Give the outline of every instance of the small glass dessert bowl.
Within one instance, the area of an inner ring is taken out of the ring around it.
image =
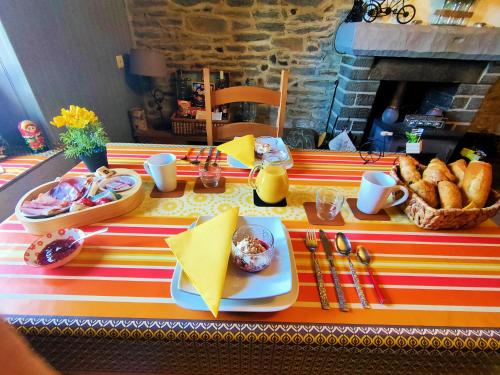
[[[271,232],[265,227],[258,225],[241,225],[235,232],[232,239],[231,256],[231,260],[241,269],[248,272],[258,272],[268,267],[271,263],[274,253],[274,238]]]

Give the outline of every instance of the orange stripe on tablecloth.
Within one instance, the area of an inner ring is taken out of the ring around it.
[[[500,291],[460,290],[444,290],[414,289],[407,289],[401,288],[382,289],[387,305],[396,304],[448,306],[483,306],[498,307],[500,300]],[[298,301],[318,302],[318,296],[317,287],[314,285],[308,286],[304,285],[300,285]],[[360,303],[358,298],[354,287],[347,287],[343,284],[343,289],[346,296],[346,300],[350,303]],[[363,288],[367,293],[367,298],[370,303],[376,303],[377,299],[371,288]],[[326,287],[327,294],[331,302],[337,301],[336,295],[333,287]]]
[[[0,285],[0,293],[33,294],[49,294],[66,295],[99,296],[112,296],[170,298],[170,287],[164,282],[119,281],[107,280],[82,280],[74,279],[70,280],[54,279],[40,279],[2,278]]]
[[[74,296],[102,296],[152,298],[170,298],[170,283],[164,282],[121,281],[103,280],[85,280],[73,279],[69,280],[53,279],[41,279],[3,278],[0,287],[0,293],[11,294],[69,295]],[[428,305],[432,311],[432,306],[440,307],[455,306],[475,306],[498,307],[500,292],[473,290],[435,290],[395,288],[387,289],[382,288],[386,301],[386,305]],[[318,302],[317,286],[313,285],[300,285],[298,301],[303,302]],[[347,303],[359,304],[359,300],[354,287],[344,285],[343,288]],[[376,304],[376,296],[371,288],[365,288],[368,301]],[[328,297],[331,302],[337,301],[333,286],[326,287]]]
[[[167,236],[160,235],[154,236],[114,236],[106,235],[108,236],[103,236],[97,241],[94,237],[94,240],[88,239],[86,243],[88,245],[117,246],[128,246],[132,247],[137,246],[142,247],[146,246],[167,248],[164,240]],[[37,237],[32,235],[20,233],[2,233],[2,243],[11,243],[15,244],[20,243],[30,244]]]
[[[481,313],[437,311],[432,311],[431,319],[428,311],[411,310],[407,311],[383,309],[352,309],[347,313],[342,313],[337,309],[321,310],[319,302],[313,307],[292,307],[284,311],[269,313],[236,313],[220,312],[217,320],[264,322],[351,324],[385,325],[392,326],[427,326],[434,327],[445,326],[458,327],[497,328],[500,317],[500,313]],[[124,318],[175,319],[190,320],[214,320],[209,312],[187,310],[170,303],[122,303],[104,302],[52,301],[46,304],[45,301],[12,299],[8,298],[0,307],[0,314],[11,314],[30,315],[36,310],[36,314],[54,316],[82,316]]]
[[[346,233],[361,231],[393,232],[400,234],[401,232],[422,233],[434,233],[438,235],[454,235],[458,234],[462,235],[477,234],[495,234],[491,230],[498,231],[498,227],[493,221],[489,220],[471,229],[457,230],[448,230],[433,231],[425,230],[416,226],[413,222],[408,221],[405,214],[396,209],[390,209],[389,212],[391,217],[391,221],[361,221],[356,219],[348,222],[348,229],[344,226],[315,226],[304,220],[298,221],[286,220],[282,220],[288,230],[297,230],[300,232],[308,228],[322,229],[325,231],[331,231],[335,232],[342,231]],[[397,221],[398,217],[405,219],[404,223]],[[346,215],[343,214],[344,220],[346,220]],[[350,208],[344,208],[344,210],[350,210]]]
[[[494,257],[500,256],[498,248],[493,246],[483,246],[475,245],[457,246],[452,244],[448,245],[429,246],[428,244],[400,243],[394,244],[370,242],[372,243],[352,242],[353,246],[364,245],[370,252],[374,262],[383,259],[376,256],[380,254],[427,255],[444,256],[471,256]],[[297,239],[292,241],[294,251],[308,252],[302,240]],[[317,255],[322,257],[324,253],[322,245],[320,245]]]

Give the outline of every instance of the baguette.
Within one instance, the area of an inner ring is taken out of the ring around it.
[[[462,196],[459,187],[455,184],[449,181],[440,181],[437,186],[442,208],[462,208]]]
[[[448,166],[451,171],[457,179],[458,181],[457,185],[461,188],[462,184],[466,168],[467,168],[467,164],[465,160],[464,159],[460,159],[452,163],[448,164]]]
[[[488,163],[480,161],[471,161],[465,171],[462,186],[463,190],[468,201],[467,203],[479,208],[483,208],[490,193],[492,181],[492,166]]]

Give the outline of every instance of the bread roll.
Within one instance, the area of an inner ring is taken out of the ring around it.
[[[423,173],[423,179],[436,185],[439,181],[450,181],[454,182],[456,179],[454,175],[450,172],[444,162],[436,158],[431,160],[428,166]]]
[[[440,181],[437,186],[438,186],[439,199],[440,199],[442,208],[462,208],[462,196],[459,187],[455,184],[449,181]]]
[[[471,161],[465,171],[462,187],[469,203],[472,202],[476,207],[480,208],[484,207],[491,189],[492,179],[492,168],[489,163],[478,161]]]
[[[430,206],[434,208],[438,208],[439,204],[438,198],[436,192],[436,186],[429,182],[422,179],[414,183],[409,186],[411,190],[412,190],[419,196]]]
[[[404,182],[408,184],[418,181],[422,178],[420,173],[417,169],[418,164],[419,164],[417,160],[410,156],[400,156],[399,158],[400,174]]]
[[[467,165],[466,161],[464,159],[460,159],[452,163],[448,164],[448,166],[451,171],[457,179],[457,184],[460,188],[462,185],[463,179]]]

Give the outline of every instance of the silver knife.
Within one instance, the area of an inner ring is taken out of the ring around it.
[[[327,256],[329,262],[331,274],[334,282],[335,289],[337,296],[340,310],[345,312],[349,311],[346,305],[344,293],[335,268],[333,254],[332,245],[325,232],[320,229],[319,232],[324,251]]]
[[[208,170],[209,164],[210,164],[210,160],[212,156],[214,148],[212,145],[209,149],[209,151],[206,161],[205,159],[204,169],[207,170]]]

